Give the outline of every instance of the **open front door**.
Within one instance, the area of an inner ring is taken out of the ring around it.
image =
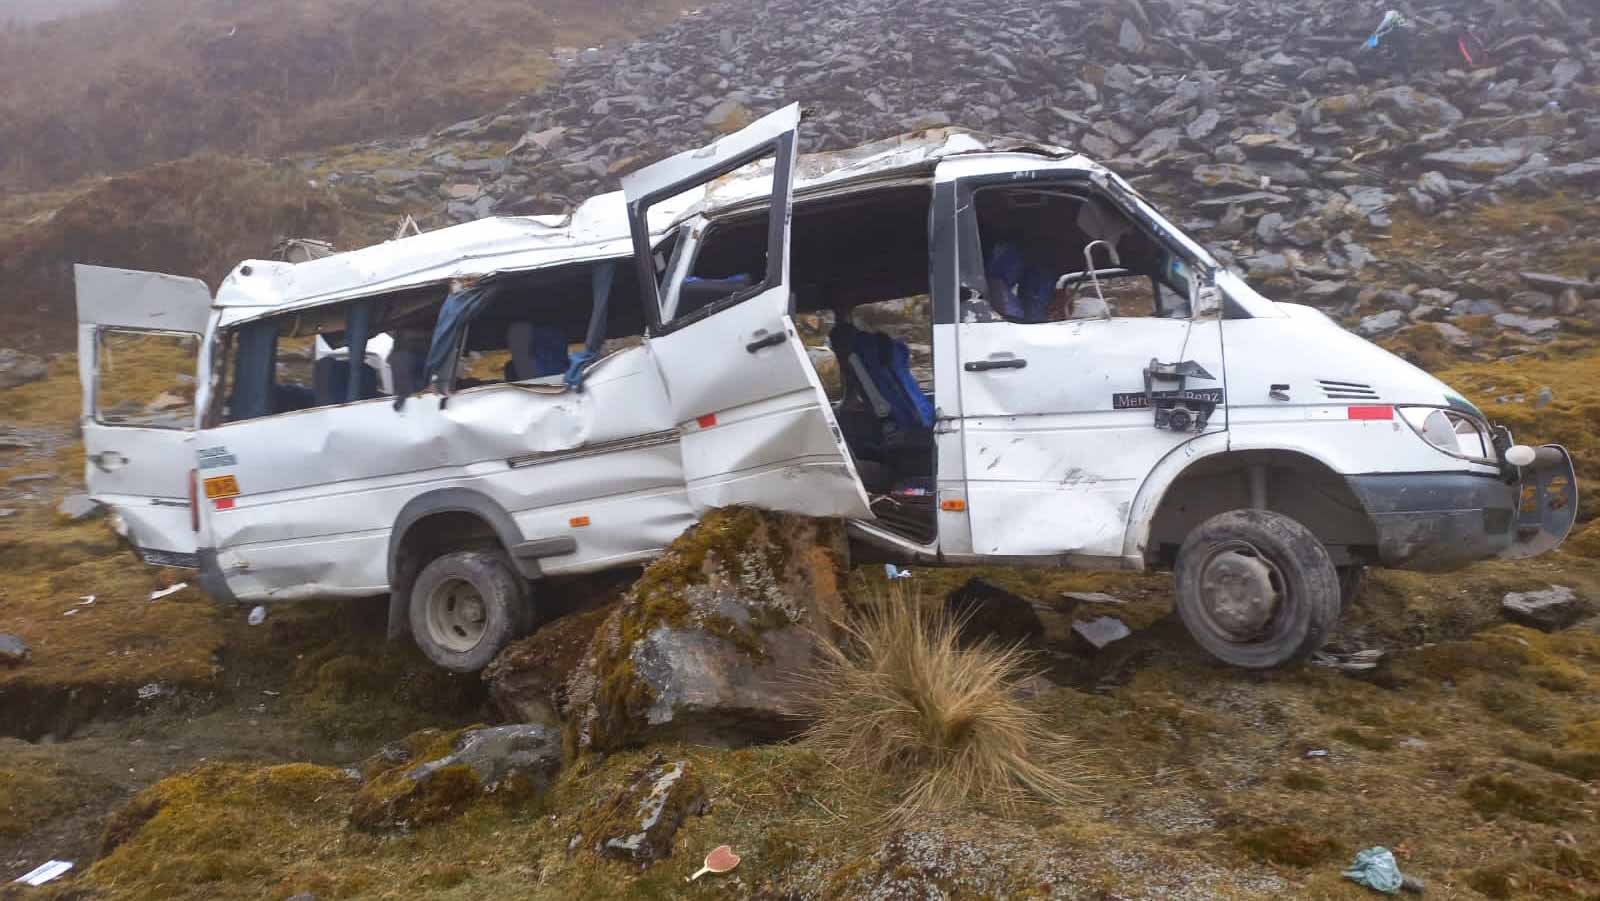
[[[87,461],[86,480],[90,496],[113,510],[120,529],[150,564],[195,567],[198,535],[192,508],[196,376],[200,344],[210,312],[211,297],[206,285],[198,280],[144,272],[80,265],[75,269],[79,330],[78,350],[82,395],[82,427]]]
[[[808,515],[871,519],[869,505],[829,403],[791,320],[789,253],[792,188],[799,110],[791,105],[710,146],[661,161],[623,179],[646,312],[653,324],[648,344],[666,383],[681,442],[689,500],[696,510],[741,504]],[[745,185],[770,186],[770,199],[708,220],[702,215],[715,184],[732,192]],[[655,207],[658,221],[680,215],[672,257],[659,268],[651,245],[650,214]]]

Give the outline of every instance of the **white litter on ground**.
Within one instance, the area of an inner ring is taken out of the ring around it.
[[[54,880],[73,868],[74,863],[67,861],[51,860],[18,878],[14,882],[36,887]]]
[[[150,601],[155,601],[167,597],[180,591],[187,587],[187,583],[179,583],[168,588],[152,592],[150,596]]]

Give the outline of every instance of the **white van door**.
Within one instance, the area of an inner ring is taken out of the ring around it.
[[[87,461],[86,482],[90,496],[113,511],[115,524],[149,563],[195,568],[198,537],[193,503],[195,400],[200,345],[210,313],[211,296],[206,284],[196,279],[78,264],[75,275],[79,328],[78,352],[82,397],[81,421]]]
[[[792,321],[789,254],[792,189],[799,110],[791,105],[710,146],[666,159],[623,179],[646,313],[652,323],[648,346],[662,374],[680,435],[688,497],[695,510],[742,504],[808,515],[871,519],[869,503],[823,389]],[[653,207],[657,217],[682,215],[671,259],[658,261],[651,247],[650,215]],[[737,195],[747,187],[751,195],[747,210],[709,221],[698,215],[707,198],[717,193]]]
[[[1187,285],[1189,266],[1161,236],[1107,204],[1085,214],[1100,195],[1088,180],[1043,172],[1025,180],[1009,173],[957,179],[955,228],[963,308],[955,328],[959,371],[957,375],[968,515],[974,553],[987,556],[1121,558],[1133,499],[1156,463],[1198,437],[1226,429],[1221,323],[1216,313],[1193,317],[1198,285]],[[1050,294],[1049,310],[1024,310],[1009,285],[1031,276]]]

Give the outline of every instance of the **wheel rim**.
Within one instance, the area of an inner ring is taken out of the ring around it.
[[[468,581],[461,579],[447,579],[434,587],[427,598],[427,620],[431,638],[438,644],[454,652],[469,652],[482,638],[487,626],[487,608],[479,591]]]
[[[1232,542],[1214,549],[1203,563],[1200,574],[1201,612],[1218,635],[1235,642],[1250,642],[1259,640],[1270,633],[1287,595],[1286,580],[1276,564],[1256,547],[1246,542]]]

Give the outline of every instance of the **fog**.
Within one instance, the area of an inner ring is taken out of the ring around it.
[[[38,22],[68,16],[79,12],[101,8],[112,5],[117,0],[0,0],[0,22],[14,21],[27,22]]]

